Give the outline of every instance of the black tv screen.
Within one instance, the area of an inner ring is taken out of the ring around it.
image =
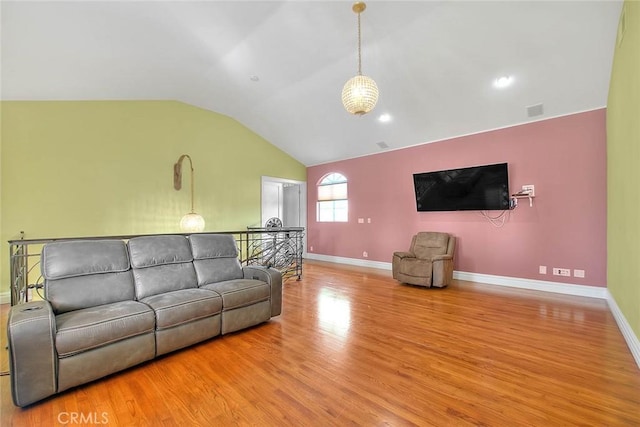
[[[414,183],[417,211],[450,211],[473,210],[506,210],[510,207],[507,163],[496,164],[414,174]]]

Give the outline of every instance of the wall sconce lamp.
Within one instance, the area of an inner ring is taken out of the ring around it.
[[[190,213],[185,214],[180,221],[180,227],[183,232],[200,232],[204,230],[205,222],[203,217],[194,211],[194,171],[192,161],[189,155],[183,154],[174,165],[174,188],[179,191],[182,187],[182,163],[185,158],[189,159],[191,180],[191,191],[190,195],[191,199],[191,209]]]

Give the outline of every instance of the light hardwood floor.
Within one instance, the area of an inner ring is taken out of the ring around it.
[[[447,289],[426,289],[397,284],[386,271],[305,261],[303,280],[285,282],[283,314],[260,326],[206,342],[69,391],[23,409],[12,406],[7,375],[0,378],[2,425],[29,426],[73,425],[73,418],[105,425],[141,426],[172,425],[213,426],[217,425],[302,426],[362,425],[481,426],[640,426],[640,373],[604,301],[456,281]],[[6,305],[2,317],[2,344],[4,349],[6,314]],[[1,368],[7,370],[7,354],[3,349]]]

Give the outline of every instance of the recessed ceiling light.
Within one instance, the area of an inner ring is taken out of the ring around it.
[[[503,88],[507,87],[511,85],[513,81],[513,77],[511,76],[502,76],[500,77],[495,79],[494,82],[494,86],[497,88]]]
[[[391,121],[391,116],[388,114],[386,113],[379,115],[378,119],[380,122],[385,123]]]
[[[250,77],[249,75],[249,79],[254,82],[258,82],[260,80],[259,76],[255,75],[251,75]]]

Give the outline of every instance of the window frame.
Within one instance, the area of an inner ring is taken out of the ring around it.
[[[316,207],[316,221],[326,223],[340,222],[341,223],[348,222],[348,180],[343,174],[336,172],[330,172],[322,177],[317,184]]]

